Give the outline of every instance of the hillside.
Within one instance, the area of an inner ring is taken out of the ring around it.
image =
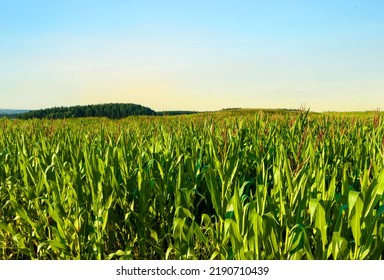
[[[0,109],[0,117],[6,116],[9,117],[15,117],[20,114],[28,112],[28,110],[24,110],[8,109]]]

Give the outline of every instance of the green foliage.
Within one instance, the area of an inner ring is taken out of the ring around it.
[[[135,116],[119,120],[96,118],[85,118],[65,120],[35,120],[0,119],[0,259],[289,259],[383,259],[384,255],[384,167],[384,124],[379,113],[359,115],[312,114],[304,111],[259,112],[242,110],[226,110],[217,113],[162,117]]]
[[[86,105],[82,106],[60,107],[49,108],[45,109],[35,110],[24,113],[17,115],[18,118],[23,119],[30,119],[35,118],[40,119],[44,118],[51,119],[78,118],[83,117],[107,117],[113,119],[120,119],[128,116],[137,115],[156,115],[156,112],[149,108],[136,104],[114,103],[109,104]]]

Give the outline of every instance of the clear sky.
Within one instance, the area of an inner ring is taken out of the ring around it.
[[[315,111],[339,110],[343,111],[384,109],[384,1],[359,0],[324,0],[312,1],[278,0],[248,1],[206,0],[182,1],[113,0],[107,1],[58,0],[42,1],[0,0],[0,108],[17,109],[37,109],[58,106],[66,106],[105,103],[136,103],[157,110],[215,110],[232,107],[253,108],[298,108],[303,104]]]

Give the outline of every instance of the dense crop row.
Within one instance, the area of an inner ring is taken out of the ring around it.
[[[178,117],[137,117],[116,121],[104,119],[50,120],[0,120],[0,259],[280,259],[384,259],[384,249],[384,123],[379,115],[345,116],[308,115],[307,112],[278,114],[249,113],[241,111]]]

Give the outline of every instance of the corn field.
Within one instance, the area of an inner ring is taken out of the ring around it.
[[[379,112],[363,114],[316,114],[303,111],[299,112],[273,113],[241,110],[197,115],[166,117],[131,117],[120,120],[98,118],[55,120],[34,120],[0,119],[0,259],[160,259],[283,260],[306,259],[311,260],[384,259],[384,122]]]

